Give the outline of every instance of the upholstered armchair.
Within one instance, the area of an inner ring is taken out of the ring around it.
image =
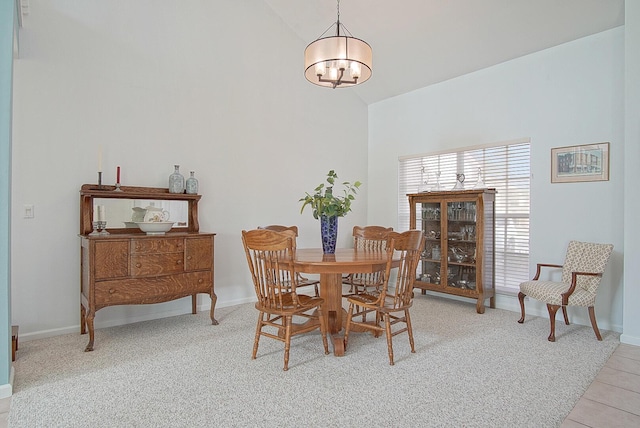
[[[521,309],[521,317],[518,323],[523,323],[525,318],[524,298],[527,296],[546,303],[550,319],[550,334],[547,340],[555,342],[555,317],[558,309],[562,308],[565,324],[569,325],[567,306],[576,306],[587,307],[593,329],[598,340],[602,340],[596,321],[594,308],[597,291],[607,264],[613,249],[613,245],[571,241],[568,246],[564,263],[563,265],[549,264],[537,264],[536,274],[532,280],[521,283],[518,296]],[[540,280],[541,268],[562,268],[562,274],[560,282]]]

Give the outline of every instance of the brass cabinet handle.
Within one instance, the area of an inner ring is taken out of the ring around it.
[[[139,268],[141,267],[141,263],[136,263],[136,267]]]
[[[109,290],[109,294],[113,294],[117,291],[116,290],[112,288],[110,289]]]

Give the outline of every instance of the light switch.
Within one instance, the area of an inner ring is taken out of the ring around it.
[[[29,219],[34,218],[35,214],[34,213],[34,205],[30,204],[25,204],[24,207],[24,217],[25,219]]]

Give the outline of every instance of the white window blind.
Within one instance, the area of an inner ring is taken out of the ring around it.
[[[495,283],[498,290],[510,292],[515,291],[520,283],[529,279],[529,225],[530,203],[530,142],[522,141],[462,149],[456,151],[400,157],[399,162],[398,225],[400,230],[408,230],[410,218],[408,199],[405,194],[433,190],[438,184],[442,190],[450,190],[455,186],[457,172],[465,174],[464,188],[471,189],[477,183],[480,170],[487,188],[496,188],[495,236],[496,256]]]

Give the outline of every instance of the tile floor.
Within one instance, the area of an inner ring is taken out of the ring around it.
[[[562,424],[561,428],[593,427],[592,428],[640,427],[640,346],[620,344],[584,394]]]
[[[640,427],[640,346],[620,344],[592,383],[562,424],[560,428],[623,428]],[[0,399],[0,428],[8,428],[8,415],[11,399],[11,398]]]

